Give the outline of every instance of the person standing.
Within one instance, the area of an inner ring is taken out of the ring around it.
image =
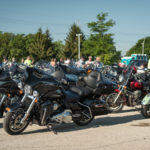
[[[100,57],[98,56],[97,55],[96,60],[94,64],[96,68],[97,69],[101,69],[103,67],[103,63],[100,61]]]
[[[84,58],[82,57],[81,59],[76,62],[77,67],[82,68],[84,68],[85,64]]]
[[[63,64],[64,63],[64,59],[62,58],[61,57],[59,63]]]
[[[2,65],[3,66],[7,65],[8,61],[6,57],[5,59],[4,57]]]
[[[148,61],[148,69],[150,69],[150,58]]]
[[[28,57],[27,55],[27,58],[24,62],[24,64],[30,67],[32,66],[32,62],[29,55]]]
[[[70,65],[71,61],[68,57],[64,62],[65,65]]]
[[[86,64],[85,62],[87,68],[89,66],[95,63],[92,61],[92,56],[87,57],[89,58],[87,62],[86,60]]]
[[[21,61],[22,64],[24,64],[24,58],[22,58]]]
[[[51,65],[51,66],[55,67],[57,64],[56,59],[54,59],[52,58],[50,63]]]

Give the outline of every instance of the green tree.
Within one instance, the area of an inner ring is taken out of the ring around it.
[[[43,59],[50,60],[50,57],[55,57],[54,53],[53,55],[54,48],[51,36],[50,37],[50,33],[48,29],[47,29],[45,33],[43,33],[41,28],[39,28],[37,33],[34,36],[34,41],[33,39],[29,47],[29,53],[33,56],[35,60]]]
[[[45,48],[46,54],[45,58],[48,60],[50,60],[52,58],[56,58],[57,53],[55,52],[54,45],[52,41],[54,39],[51,38],[50,31],[47,29],[45,33]]]
[[[69,32],[67,35],[66,39],[65,40],[65,49],[64,53],[65,57],[71,58],[75,58],[73,57],[77,58],[78,52],[78,39],[76,35],[77,34],[82,34],[80,41],[81,51],[81,55],[82,53],[82,44],[85,39],[85,37],[79,26],[74,23],[75,24],[71,25]]]
[[[143,43],[144,39],[143,37],[142,39],[138,40],[138,42],[128,51],[127,51],[126,55],[129,56],[132,54],[142,54],[142,44],[140,43]],[[144,54],[147,54],[150,59],[150,37],[145,37],[144,52]]]
[[[65,45],[61,42],[63,41],[58,40],[60,41],[56,41],[52,44],[54,44],[54,51],[57,59],[63,58],[66,56],[64,55]]]
[[[15,35],[12,41],[11,40],[9,46],[10,44],[10,52],[9,59],[12,59],[14,56],[17,61],[21,60],[21,59],[25,54],[26,56],[26,44],[25,46],[26,39],[24,34],[19,34]]]
[[[35,34],[29,34],[25,36],[25,40],[26,38],[25,43],[26,51],[24,52],[23,57],[28,57],[26,56],[30,55],[30,48],[32,44],[33,42],[34,44],[35,38]]]
[[[2,61],[3,57],[7,57],[8,58],[10,54],[10,50],[11,46],[10,43],[14,38],[15,35],[11,33],[6,32],[2,33],[4,32],[0,32],[0,58]]]
[[[46,39],[42,32],[42,30],[43,29],[39,28],[37,33],[35,34],[34,39],[34,40],[31,44],[29,48],[29,53],[33,56],[35,60],[42,59],[44,59],[46,54],[45,47],[45,41]]]
[[[97,21],[92,22],[88,23],[88,28],[90,28],[91,33],[89,37],[85,41],[83,44],[84,50],[84,55],[86,56],[90,55],[95,56],[100,56],[104,63],[105,64],[110,64],[115,62],[118,61],[118,60],[120,56],[120,52],[117,52],[114,43],[113,38],[113,34],[109,33],[108,34],[109,29],[116,23],[112,20],[113,19],[107,20],[108,13],[101,13],[97,15]]]

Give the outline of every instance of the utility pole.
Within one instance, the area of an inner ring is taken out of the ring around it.
[[[142,54],[144,54],[144,50],[145,38],[144,39],[142,43],[141,42],[142,46]]]
[[[82,34],[76,34],[76,35],[78,38],[78,59],[80,59],[80,36],[82,36]]]

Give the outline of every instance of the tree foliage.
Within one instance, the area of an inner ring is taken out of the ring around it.
[[[143,38],[139,40],[138,41],[129,51],[127,51],[126,55],[129,56],[132,54],[142,54],[142,44],[144,40],[144,38]],[[147,54],[150,59],[150,37],[145,37],[144,52],[144,54]]]
[[[52,37],[51,39],[50,34],[48,28],[45,33],[46,34],[42,33],[42,29],[40,28],[39,28],[37,33],[35,34],[34,39],[30,45],[29,49],[29,53],[33,56],[35,60],[42,59],[51,59],[48,57],[52,57],[53,55],[53,48]]]
[[[44,33],[40,27],[37,32],[34,34],[26,34],[28,35],[20,34],[16,34],[5,32],[0,32],[0,60],[1,60],[5,57],[6,57],[11,60],[14,56],[18,62],[19,61],[23,58],[27,57],[29,55],[36,61],[42,59],[46,60],[50,60],[52,58],[57,58],[55,59],[64,58],[77,58],[78,54],[78,38],[75,34],[82,34],[81,39],[80,37],[81,56],[85,56],[85,57],[90,55],[95,56],[100,56],[102,61],[106,64],[110,64],[116,62],[120,57],[120,52],[116,51],[116,50],[113,39],[113,34],[109,33],[110,28],[116,23],[111,19],[107,20],[108,13],[101,13],[96,16],[96,21],[88,23],[88,27],[92,33],[88,36],[90,37],[85,38],[84,34],[79,26],[75,24],[75,23],[71,25],[68,33],[65,40],[65,44],[64,45],[62,41],[56,41],[54,42],[48,29],[47,29]],[[149,51],[148,47],[146,46],[144,51]],[[147,40],[149,39],[147,38],[146,40],[147,44],[148,44]],[[138,47],[142,46],[140,45],[140,43]],[[136,46],[135,48],[132,49],[136,49]]]
[[[113,38],[113,34],[107,32],[109,31],[109,30],[115,23],[112,19],[108,20],[106,18],[108,15],[108,13],[101,13],[97,15],[97,21],[92,22],[88,23],[88,27],[90,28],[91,33],[87,40],[83,43],[84,50],[83,50],[85,55],[88,56],[88,55],[97,56],[101,56],[101,58],[105,64],[109,64],[113,63],[118,60],[120,56],[120,52],[117,52],[114,43]]]
[[[67,35],[66,39],[65,40],[65,49],[64,53],[66,57],[70,58],[74,57],[72,58],[77,58],[78,52],[78,39],[76,35],[77,34],[82,34],[80,38],[80,44],[81,54],[82,52],[82,44],[85,39],[85,37],[79,26],[74,23],[75,24],[71,25],[69,32]]]
[[[43,33],[41,28],[39,28],[37,32],[38,33],[25,35],[23,34],[16,34],[4,32],[0,32],[0,57],[1,61],[4,57],[7,57],[10,61],[13,57],[18,61],[20,61],[22,57],[23,58],[28,57],[26,56],[31,55],[34,60],[44,59],[49,60],[52,58],[50,57],[55,57],[56,55],[56,53],[54,49],[54,44],[50,35],[50,33],[48,29]]]
[[[24,34],[18,34],[15,36],[14,37],[12,41],[11,40],[9,44],[10,46],[10,54],[8,58],[11,59],[14,57],[18,61],[23,57],[26,55],[26,47],[24,43],[25,43],[26,39]]]
[[[4,57],[9,57],[10,55],[11,42],[12,42],[14,38],[14,34],[6,32],[4,33],[0,32],[0,59],[2,59]]]
[[[65,58],[65,54],[64,53],[65,49],[65,45],[61,42],[63,41],[58,40],[60,41],[56,41],[54,42],[54,46],[55,58],[57,59],[61,58]]]

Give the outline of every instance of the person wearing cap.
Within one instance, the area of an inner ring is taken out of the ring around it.
[[[87,67],[91,65],[91,64],[95,64],[94,63],[92,60],[92,56],[87,57],[89,58],[87,62],[86,60],[86,63],[85,63]]]

